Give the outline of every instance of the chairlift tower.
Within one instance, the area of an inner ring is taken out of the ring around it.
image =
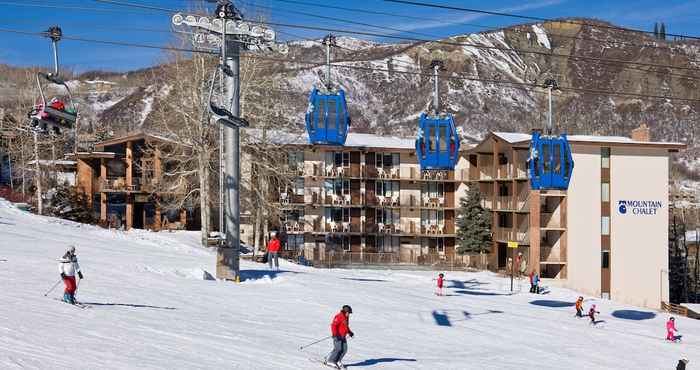
[[[221,61],[212,77],[210,92],[209,110],[212,120],[223,127],[224,165],[225,200],[224,205],[225,231],[225,245],[219,247],[217,258],[217,278],[235,281],[240,281],[239,255],[240,251],[240,221],[239,198],[240,176],[240,142],[239,131],[241,127],[247,127],[248,123],[240,117],[240,96],[239,92],[240,80],[239,64],[241,51],[250,50],[287,52],[287,45],[275,43],[276,34],[274,30],[244,21],[243,15],[230,0],[218,0],[213,17],[176,13],[172,18],[172,24],[178,28],[195,30],[191,35],[192,45],[197,49],[218,52]],[[217,82],[217,75],[222,76],[223,83],[220,89],[226,93],[222,104],[215,104],[214,99],[214,86]]]

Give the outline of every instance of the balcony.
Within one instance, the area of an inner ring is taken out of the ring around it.
[[[287,221],[282,224],[282,225],[284,229],[285,229],[287,233],[299,232],[303,232],[305,231],[304,222],[302,221]]]
[[[516,203],[513,198],[512,196],[499,196],[497,197],[496,198],[496,207],[494,208],[501,210],[514,210],[516,209],[515,204]]]
[[[427,195],[422,196],[422,201],[421,206],[423,207],[436,208],[444,208],[446,203],[445,202],[445,198],[444,196],[440,197],[431,197]]]
[[[550,246],[540,246],[540,262],[551,263],[561,263],[566,261],[563,261],[560,253],[560,249],[558,246],[554,247]]]
[[[350,222],[346,221],[342,222],[332,222],[326,223],[322,231],[333,233],[358,233],[363,232],[361,224],[357,224]]]
[[[502,164],[504,165],[499,165],[497,169],[497,177],[500,179],[512,179],[513,177],[512,165],[508,164]]]
[[[438,224],[425,224],[421,225],[421,234],[424,235],[443,235],[449,233],[450,230],[447,230],[446,226],[443,222]]]
[[[514,241],[520,244],[529,244],[529,232],[522,230],[514,230],[511,228],[497,228],[493,234],[493,239],[498,242],[504,242]]]
[[[394,195],[390,196],[373,195],[367,196],[366,201],[367,199],[367,205],[377,206],[384,207],[400,207],[400,197],[399,193]]]
[[[555,216],[553,213],[541,213],[540,218],[540,228],[547,229],[563,229],[560,218]]]

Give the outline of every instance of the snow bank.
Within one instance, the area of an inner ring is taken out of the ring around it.
[[[545,30],[544,29],[541,25],[537,24],[533,25],[532,24],[532,29],[536,36],[538,44],[548,49],[551,49],[550,41],[549,40]]]

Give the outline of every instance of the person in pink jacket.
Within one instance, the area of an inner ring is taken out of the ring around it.
[[[678,341],[681,339],[681,335],[677,335],[677,330],[675,326],[675,319],[674,317],[670,317],[666,324],[667,333],[667,337],[666,339],[670,341]]]

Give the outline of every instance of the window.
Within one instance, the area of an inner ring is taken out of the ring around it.
[[[350,152],[326,152],[325,157],[326,166],[339,167],[349,167],[350,163]]]
[[[303,151],[290,151],[287,158],[289,167],[294,169],[299,168],[304,165],[303,164],[304,160],[304,155]]]
[[[329,207],[325,209],[325,213],[326,223],[336,222],[334,223],[350,222],[350,208],[345,208]]]
[[[299,222],[303,221],[304,217],[305,214],[304,209],[298,208],[300,209],[291,209],[283,210],[280,219],[283,223],[286,222]]]
[[[352,251],[351,250],[351,245],[349,236],[343,236],[342,239],[342,245],[343,251],[348,252]]]
[[[380,223],[390,225],[396,225],[400,224],[400,214],[399,210],[395,209],[384,208],[376,209],[376,223]]]
[[[610,184],[606,182],[602,182],[604,183],[601,183],[601,202],[610,202]]]
[[[606,147],[602,148],[601,149],[601,168],[610,168],[610,148]]]
[[[610,217],[608,216],[602,216],[601,219],[601,235],[605,236],[610,235]]]
[[[400,191],[399,186],[399,181],[377,181],[375,184],[375,191],[377,196],[391,197],[398,196]]]
[[[444,183],[436,182],[430,182],[428,183],[423,183],[422,188],[422,193],[430,198],[444,198]]]
[[[285,249],[290,251],[303,249],[304,245],[304,235],[296,234],[298,235],[287,235],[287,241],[285,245]]]
[[[444,225],[444,210],[429,210],[425,209],[421,211],[421,223],[423,226],[436,225]]]
[[[400,153],[375,153],[375,163],[376,167],[389,168],[400,165]]]
[[[318,128],[322,128],[321,129],[325,128],[325,103],[323,99],[319,99],[318,102]]]
[[[303,177],[299,177],[294,180],[293,185],[293,193],[294,195],[303,196],[304,194],[304,179]]]
[[[442,152],[447,152],[447,146],[450,135],[448,126],[445,126],[443,135],[439,138],[440,148],[439,150]]]
[[[350,181],[341,179],[326,179],[324,182],[324,187],[327,195],[332,195],[341,196],[350,194]]]
[[[606,268],[604,269],[610,268],[610,251],[607,250],[603,250],[601,253],[601,268]]]
[[[435,137],[435,133],[436,127],[432,126],[428,128],[428,142],[429,144],[428,151],[432,153],[435,152],[436,148]]]
[[[400,241],[399,237],[389,236],[381,236],[376,238],[375,248],[381,253],[389,253],[398,252],[400,248]]]
[[[438,253],[440,254],[444,254],[445,252],[445,239],[443,238],[438,238],[437,240],[437,244],[436,248]]]

